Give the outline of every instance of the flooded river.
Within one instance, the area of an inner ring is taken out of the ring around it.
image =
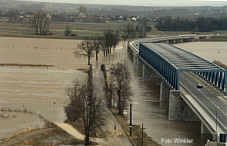
[[[65,89],[71,85],[75,79],[85,79],[88,75],[79,69],[86,67],[86,58],[75,58],[73,52],[75,47],[78,42],[71,40],[32,39],[18,38],[2,38],[0,40],[0,63],[37,64],[44,64],[55,66],[50,68],[22,67],[18,67],[0,66],[0,109],[4,107],[11,108],[17,108],[21,109],[25,108],[34,112],[39,113],[49,120],[54,121],[64,121],[65,117],[63,109],[67,97],[66,96]],[[132,98],[133,110],[133,124],[141,125],[143,123],[145,128],[145,132],[154,140],[158,143],[164,145],[166,144],[161,143],[161,138],[188,138],[194,140],[192,145],[201,145],[204,137],[200,135],[200,122],[184,122],[168,121],[168,102],[159,102],[159,93],[160,79],[154,76],[150,79],[146,79],[142,78],[141,71],[134,68],[133,61],[128,58],[126,48],[122,49],[122,43],[114,50],[114,54],[103,58],[100,57],[100,62],[95,65],[99,67],[101,63],[105,63],[108,69],[112,63],[121,62],[127,62],[132,76],[131,86],[134,94]],[[0,112],[0,138],[5,136],[16,130],[34,126],[42,126],[42,123],[38,117],[29,114]],[[177,44],[178,47],[183,48],[211,61],[218,60],[226,63],[227,46],[226,42],[196,42],[194,43]],[[91,61],[95,64],[95,60]]]
[[[82,71],[87,68],[87,59],[84,57],[75,57],[73,52],[74,52],[77,45],[80,41],[72,40],[41,39],[33,38],[20,38],[0,37],[0,111],[0,139],[17,131],[22,131],[26,128],[33,128],[42,127],[44,124],[43,120],[39,118],[38,113],[46,119],[52,122],[64,121],[66,119],[64,111],[64,107],[67,99],[66,89],[70,87],[75,80],[82,80],[87,78],[87,74]],[[33,66],[22,66],[23,64],[38,65],[51,65],[51,67]],[[20,112],[24,110],[30,111],[35,114]],[[10,66],[10,64],[14,64],[14,66]],[[6,108],[10,110],[2,110]],[[16,110],[16,112],[12,112],[12,110]]]
[[[209,61],[213,62],[215,60],[220,61],[225,64],[227,65],[227,42],[188,42],[190,43],[186,43],[176,44],[174,45],[180,48],[184,49],[197,55],[203,58],[204,58]]]
[[[132,98],[133,110],[133,123],[139,125],[144,124],[145,130],[147,133],[153,140],[162,145],[166,145],[170,146],[179,145],[179,146],[183,145],[200,146],[205,144],[207,136],[208,138],[211,135],[200,135],[200,122],[190,122],[168,121],[168,102],[160,102],[159,97],[160,83],[160,79],[157,78],[154,72],[151,79],[146,79],[142,78],[142,74],[140,70],[134,68],[133,61],[128,61],[128,64],[131,70],[132,76],[132,80],[131,85],[133,89],[134,94]],[[212,61],[217,60],[227,64],[227,42],[194,42],[190,43],[177,44],[176,46],[196,54],[212,62]],[[167,139],[184,138],[192,139],[194,143],[188,144],[166,144],[162,142],[162,138],[166,140]]]

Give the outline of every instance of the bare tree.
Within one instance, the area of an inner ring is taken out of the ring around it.
[[[128,68],[124,65],[119,63],[115,64],[113,64],[111,68],[111,73],[115,79],[116,85],[115,83],[116,92],[117,98],[118,96],[117,102],[117,106],[119,114],[119,115],[123,116],[123,111],[126,107],[127,103],[129,99],[132,94],[131,89],[129,85],[130,76]]]
[[[116,91],[115,87],[114,82],[115,81],[111,80],[107,83],[105,90],[107,91],[105,91],[106,95],[106,100],[108,107],[112,107],[115,100],[115,89]]]
[[[89,144],[90,142],[90,136],[91,132],[95,132],[95,130],[98,126],[102,125],[103,118],[102,115],[100,108],[101,102],[102,101],[97,98],[99,97],[92,96],[88,96],[90,95],[89,92],[91,92],[92,89],[88,86],[84,86],[82,90],[84,95],[85,95],[83,99],[84,103],[84,110],[82,116],[83,121],[84,125],[85,137],[85,145]],[[87,92],[87,96],[86,94]]]
[[[35,28],[35,34],[38,34],[39,30],[39,26],[40,16],[40,12],[36,12],[38,13],[33,14],[32,20],[32,24]]]
[[[106,56],[107,54],[107,47],[104,35],[103,37],[100,38],[100,43],[101,49],[103,52],[103,56]]]
[[[105,32],[104,35],[104,36],[105,41],[104,39],[105,42],[106,47],[105,45],[106,49],[107,47],[107,52],[108,54],[111,53],[111,50],[113,42],[113,35],[112,30],[109,30]]]
[[[121,107],[123,110],[127,108],[128,104],[129,100],[130,102],[130,98],[132,95],[132,91],[129,83],[126,79],[125,81],[124,79],[123,84],[121,91],[121,102],[120,100]],[[121,115],[123,114],[122,112]]]
[[[113,46],[115,48],[119,41],[119,33],[117,32],[115,32],[111,30],[107,30],[107,32],[106,30],[101,38],[100,36],[100,45],[104,54],[105,57],[106,55],[111,53],[112,49]]]
[[[83,103],[83,101],[81,97],[83,93],[81,93],[81,89],[82,87],[80,83],[79,82],[75,82],[73,87],[72,87],[68,89],[67,90],[67,94],[69,98],[68,101],[68,105],[64,108],[67,118],[68,121],[73,122],[74,122],[80,118],[81,118],[81,114],[83,110],[84,110],[82,105]]]
[[[114,35],[113,33],[113,40],[112,44],[115,49],[116,47],[116,46],[119,42],[120,38],[119,37],[119,32],[117,30]]]
[[[85,40],[81,42],[78,46],[79,47],[81,51],[76,50],[75,52],[74,52],[76,56],[78,55],[87,56],[88,58],[88,65],[90,65],[90,60],[93,54],[92,53],[92,52],[95,48],[94,44],[92,40]]]
[[[96,57],[96,61],[98,61],[98,55],[102,47],[101,42],[102,44],[102,39],[100,38],[95,38],[97,39],[93,40],[93,43],[95,51]]]
[[[119,36],[118,32],[113,33],[115,32],[111,30],[109,30],[105,32],[104,35],[104,41],[103,39],[105,46],[105,47],[107,50],[107,52],[108,54],[112,52],[112,47],[113,47],[115,48],[119,41]]]
[[[101,106],[101,100],[98,98],[93,96],[92,93],[93,87],[90,86],[90,83],[81,84],[81,83],[76,82],[73,87],[68,89],[69,102],[67,106],[65,108],[65,112],[68,120],[72,122],[74,122],[79,119],[81,118],[83,121],[85,136],[85,145],[88,145],[90,142],[90,138],[91,134],[96,132],[97,127],[98,127],[103,124],[103,117],[101,111],[100,104]]]
[[[35,34],[44,35],[46,35],[48,33],[49,29],[49,28],[51,17],[50,15],[43,11],[39,11],[35,13],[34,12],[32,19],[32,23],[35,29]]]

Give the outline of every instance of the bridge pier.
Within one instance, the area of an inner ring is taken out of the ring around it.
[[[203,123],[201,121],[201,134],[209,134],[210,132],[209,131]]]
[[[176,39],[176,43],[183,43],[183,39]]]
[[[194,37],[192,38],[185,38],[184,37],[183,42],[193,42],[194,41]]]
[[[138,54],[133,54],[133,62],[134,68],[138,69],[139,59],[138,58]]]
[[[164,82],[165,81],[161,81],[160,86],[160,101],[168,101],[169,99],[169,95],[170,91],[168,87]]]
[[[140,70],[138,71],[143,71],[143,64],[144,64],[140,58],[139,60],[139,55],[137,59],[136,69]]]
[[[176,40],[169,40],[169,44],[176,44]]]
[[[169,110],[168,119],[171,120],[182,121],[182,109],[181,111],[182,105],[182,100],[180,96],[180,91],[170,90],[169,99]]]
[[[198,117],[197,117],[191,109],[184,101],[181,97],[180,92],[179,90],[175,91],[177,90],[170,90],[169,97],[169,111],[168,118],[169,120],[178,121],[199,121]]]
[[[152,77],[151,70],[152,69],[148,69],[150,68],[145,64],[143,64],[142,67],[142,77],[145,78],[151,78]]]
[[[161,40],[160,43],[165,43],[169,44],[170,41],[168,40]]]

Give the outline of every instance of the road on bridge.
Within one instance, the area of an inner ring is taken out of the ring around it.
[[[193,73],[182,73],[180,80],[181,84],[189,90],[193,95],[194,98],[194,96],[196,97],[196,101],[198,101],[202,107],[207,109],[210,116],[214,119],[216,119],[216,111],[217,113],[218,125],[222,127],[226,130],[227,118],[227,107],[225,99],[221,97],[221,94],[212,87],[213,88],[208,87],[207,89],[207,86],[212,86],[207,83],[202,79],[198,76]],[[203,87],[204,88],[197,88],[198,81]]]

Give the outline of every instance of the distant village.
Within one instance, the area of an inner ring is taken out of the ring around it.
[[[107,16],[100,14],[89,14],[86,7],[81,6],[75,13],[70,12],[49,12],[49,14],[48,14],[52,21],[71,22],[87,22],[104,23],[108,23],[112,21],[123,22],[125,21],[130,22],[136,22],[141,20],[139,19],[144,19],[144,17],[138,16],[128,16],[118,15],[112,16],[114,15]],[[32,17],[35,12],[36,11],[30,12],[31,11],[20,12],[16,10],[13,10],[5,12],[1,11],[0,12],[0,22],[13,23],[17,22],[18,23],[24,23],[22,24],[30,23]],[[153,17],[155,18],[150,18],[146,21],[155,22],[157,18]]]

